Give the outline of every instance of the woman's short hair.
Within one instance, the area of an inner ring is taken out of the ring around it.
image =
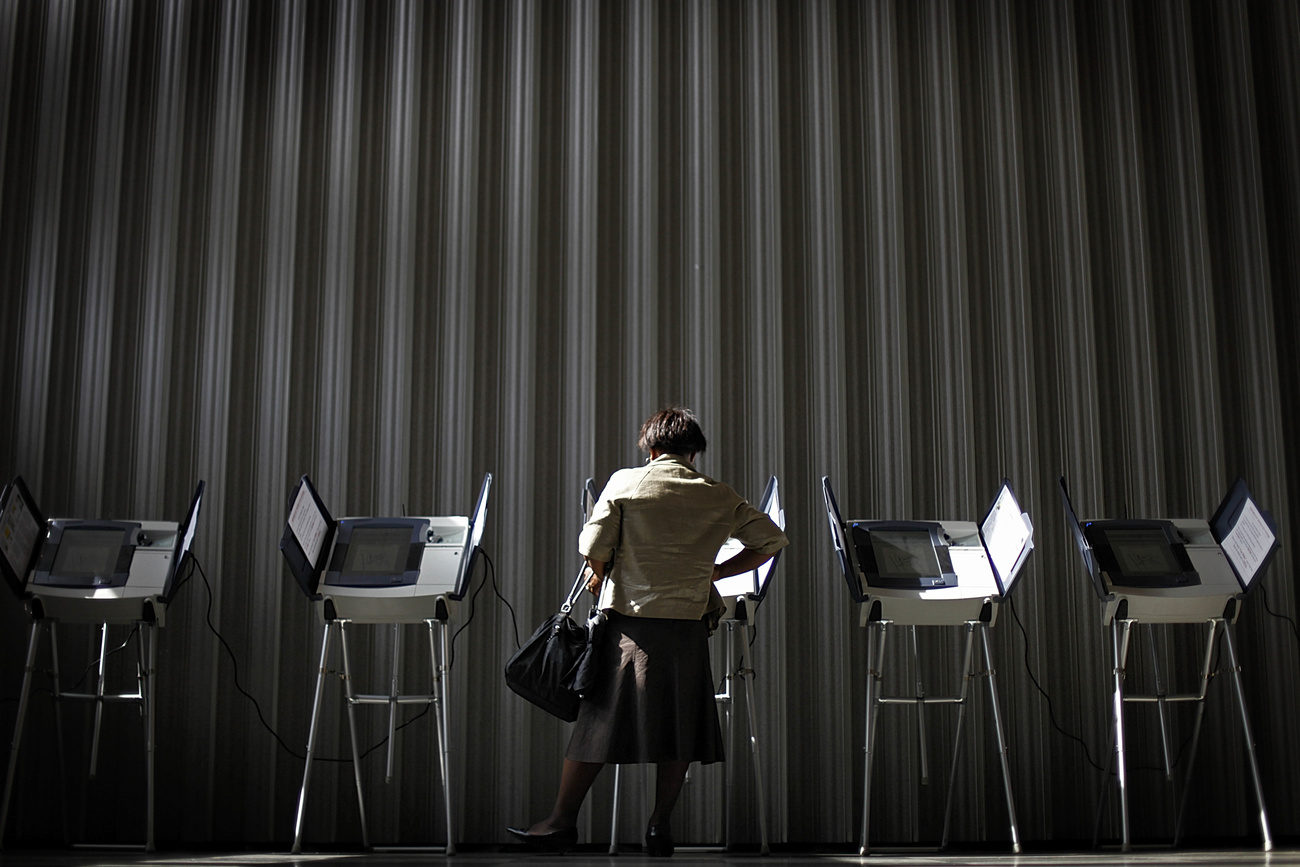
[[[704,452],[708,445],[695,415],[691,410],[681,407],[670,407],[657,412],[646,420],[641,427],[637,444],[639,449],[647,454],[653,450],[665,453],[687,456]]]

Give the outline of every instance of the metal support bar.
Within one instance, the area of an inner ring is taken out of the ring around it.
[[[1138,695],[1126,694],[1123,700],[1127,703],[1169,705],[1167,704],[1200,702],[1204,700],[1204,695],[1189,694],[1175,694],[1162,696],[1152,695]]]
[[[60,780],[60,792],[62,813],[61,820],[64,842],[68,844],[72,844],[72,838],[68,823],[71,812],[69,807],[67,791],[68,767],[66,757],[64,730],[62,718],[62,697],[60,685],[60,669],[58,649],[58,622],[53,620],[45,621],[49,632],[51,659],[51,683],[58,749]]]
[[[749,734],[754,772],[759,817],[760,837],[760,855],[766,856],[770,854],[765,797],[758,741],[756,717],[756,694],[754,688],[755,671],[752,664],[747,664],[743,672],[746,683],[746,706],[749,729]],[[742,638],[748,640],[749,622],[745,621],[745,628]]]
[[[870,624],[870,629],[875,630],[877,634],[868,636],[865,730],[864,737],[864,765],[862,826],[859,855],[864,856],[869,854],[870,788],[876,716],[878,708],[875,696],[879,688],[878,682],[881,678],[880,672],[883,668],[884,650],[888,621],[877,621]]]
[[[368,825],[366,819],[366,815],[362,783],[361,756],[358,737],[359,733],[355,715],[354,682],[351,672],[348,633],[349,621],[338,621],[341,653],[344,671],[344,690],[346,701],[351,749],[353,757],[354,785],[357,793],[359,817],[362,834],[363,847],[369,848]]]
[[[904,705],[915,708],[918,704],[918,699],[910,696],[878,696],[875,700],[878,704],[887,705]],[[935,696],[923,698],[920,703],[927,705],[950,704],[962,704],[963,698],[959,696]],[[972,677],[977,673],[971,673]]]
[[[157,638],[154,624],[141,622],[137,636],[137,642],[147,644],[147,650],[141,645],[141,654],[144,664],[142,690],[145,695],[144,701],[146,753],[147,791],[146,832],[146,852],[155,852],[155,729],[155,692],[157,661],[156,656]]]
[[[1163,761],[1165,772],[1166,780],[1172,782],[1173,776],[1172,764],[1173,760],[1170,741],[1169,724],[1167,714],[1167,699],[1161,674],[1156,646],[1154,627],[1151,623],[1145,624],[1156,689],[1154,700],[1158,705],[1157,709],[1160,728]],[[1133,698],[1150,701],[1151,697],[1143,696],[1134,696]]]
[[[1116,620],[1112,622],[1113,678],[1113,704],[1112,708],[1114,736],[1115,759],[1119,784],[1122,837],[1122,851],[1129,852],[1131,847],[1126,765],[1126,745],[1123,715],[1123,685],[1130,632],[1133,620]]]
[[[1100,788],[1094,826],[1094,834],[1092,845],[1095,850],[1100,844],[1101,827],[1105,808],[1109,795],[1109,778],[1114,767],[1115,755],[1114,751],[1115,739],[1115,730],[1113,724],[1109,729],[1109,738],[1105,754],[1107,763],[1104,771],[1105,777]]]
[[[317,681],[309,726],[309,733],[303,777],[295,823],[295,836],[291,850],[292,854],[301,854],[301,843],[307,795],[315,751],[323,686],[327,671],[328,652],[333,630],[335,626],[335,621],[327,621],[323,635]]]
[[[940,849],[946,849],[949,840],[950,818],[962,741],[962,735],[967,705],[966,699],[968,694],[974,634],[974,622],[969,622],[965,624],[966,636],[963,658],[958,675],[961,687],[960,699],[954,741],[953,754],[948,783],[948,789],[945,801],[944,820]]]
[[[402,662],[402,638],[399,624],[392,624],[392,640],[390,689],[387,701],[389,708],[389,715],[387,733],[386,764],[386,784],[393,780],[398,707],[400,692],[399,686]]]
[[[95,695],[95,705],[89,773],[91,779],[96,778],[100,735],[102,722],[107,649],[108,623],[102,623],[100,627],[100,651],[96,668]]]
[[[31,680],[34,671],[41,621],[33,621],[31,625],[27,656],[25,662],[23,683],[20,694],[14,731],[12,737],[3,798],[3,803],[0,807],[0,847],[3,843],[3,836],[7,821],[18,756],[29,700]]]
[[[451,793],[451,771],[448,688],[448,680],[450,675],[449,660],[449,623],[445,620],[438,620],[441,654],[434,659],[437,682],[437,716],[441,761],[440,765],[443,784],[445,822],[446,826],[446,841],[445,854],[449,856],[456,854],[455,833]]]
[[[728,755],[734,755],[735,734],[734,729],[734,681],[736,673],[734,620],[725,620],[724,669],[725,696],[715,696],[715,700],[720,702],[723,710],[726,749]],[[734,779],[734,761],[725,761],[724,766],[724,782],[722,794],[722,805],[723,831],[722,848],[726,853],[731,850],[733,827],[732,807]]]
[[[987,669],[990,696],[997,738],[1011,833],[1013,852],[1018,855],[1021,851],[1011,780],[1007,742],[1001,715],[1000,702],[996,681],[996,674],[993,662],[988,623],[980,622],[979,626]]]
[[[611,856],[617,855],[619,817],[621,800],[621,788],[622,766],[615,764],[614,775],[609,849],[607,853]]]
[[[925,716],[925,706],[926,700],[919,656],[919,645],[917,633],[917,628],[914,624],[910,628],[916,689],[914,700],[916,707],[916,716],[918,735],[918,747],[921,776],[921,785],[929,785],[929,772],[926,743]]]
[[[1240,675],[1240,669],[1231,632],[1231,625],[1225,622],[1224,627],[1224,638],[1228,649],[1230,668],[1248,752],[1249,767],[1259,812],[1259,822],[1263,839],[1264,852],[1272,851],[1273,847],[1264,799],[1263,789],[1256,754],[1256,746],[1252,733],[1245,702],[1245,697]]]
[[[64,692],[59,695],[61,700],[77,700],[90,701],[102,704],[122,704],[126,703],[141,704],[147,695],[142,692],[115,694],[106,694],[102,696],[92,693],[76,693]]]
[[[1188,761],[1184,777],[1183,790],[1175,826],[1173,846],[1177,846],[1181,839],[1184,816],[1198,747],[1205,707],[1204,701],[1200,701],[1197,707],[1192,736],[1188,753]],[[1207,694],[1211,670],[1213,651],[1221,620],[1210,620],[1201,673],[1201,699]]]

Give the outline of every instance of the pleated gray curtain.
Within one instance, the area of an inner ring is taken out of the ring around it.
[[[158,652],[158,841],[286,845],[292,832],[323,626],[277,552],[291,485],[308,472],[334,515],[467,514],[485,471],[496,478],[476,593],[456,610],[451,723],[455,834],[462,843],[504,843],[503,828],[548,811],[568,728],[508,693],[499,672],[516,643],[555,607],[576,568],[580,484],[636,462],[635,426],[664,403],[696,408],[711,443],[699,466],[753,498],[778,475],[792,539],[743,660],[754,669],[760,757],[773,841],[837,846],[856,839],[860,820],[866,640],[833,559],[818,483],[827,474],[852,517],[977,519],[1005,476],[1036,522],[1036,550],[993,639],[1022,837],[1028,841],[1089,839],[1107,757],[1108,635],[1065,530],[1056,479],[1065,474],[1086,517],[1208,517],[1238,474],[1278,519],[1283,549],[1236,629],[1274,835],[1297,834],[1299,648],[1292,618],[1300,479],[1296,407],[1300,402],[1300,9],[1288,0],[1165,2],[508,1],[0,0],[0,436],[0,475],[23,475],[48,515],[179,519],[198,478],[209,485],[195,550],[203,567],[170,609]],[[97,777],[87,781],[90,714],[65,707],[62,773],[50,702],[36,692],[20,757],[11,835],[32,842],[57,837],[62,774],[75,838],[128,843],[144,836],[139,719],[111,707]],[[872,801],[873,842],[938,840],[956,711],[928,707],[923,740],[910,707],[882,713]],[[444,839],[434,728],[427,714],[399,731],[391,781],[380,745],[362,764],[371,841],[395,845]],[[1230,838],[1256,834],[1240,725],[1224,678],[1213,679],[1187,817],[1197,836]],[[985,685],[977,683],[957,769],[953,839],[1004,842],[1010,836]],[[1164,781],[1157,716],[1130,712],[1134,836],[1170,837],[1178,792]],[[934,628],[890,642],[883,674],[897,690],[955,691],[960,630]],[[357,626],[351,650],[359,689],[386,692],[394,642],[402,642],[408,692],[426,690],[431,674],[423,631]],[[351,764],[324,760],[313,771],[305,839],[321,847],[361,841]],[[1129,681],[1195,690],[1199,629],[1138,631]],[[678,839],[705,842],[722,836],[723,770],[696,769],[673,824]],[[11,732],[28,633],[22,604],[0,599],[0,730]],[[757,808],[741,699],[731,756],[736,840],[758,841]],[[329,760],[350,753],[337,657],[326,685],[320,751]],[[626,770],[621,839],[637,842],[652,798],[653,772]],[[99,653],[92,628],[65,627],[59,653],[66,688]],[[584,840],[607,841],[613,780],[603,775],[583,816]],[[1193,711],[1170,712],[1181,783]],[[387,717],[360,708],[362,748],[384,740]],[[110,673],[135,676],[127,650],[111,658]],[[1113,797],[1104,829],[1119,834]]]

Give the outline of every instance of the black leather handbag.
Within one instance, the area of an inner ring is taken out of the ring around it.
[[[569,615],[586,583],[587,571],[583,568],[559,611],[546,620],[508,661],[504,670],[506,683],[512,691],[551,714],[570,722],[577,718],[582,694],[591,684],[594,674],[593,667],[590,663],[591,643],[596,628],[602,618],[594,607],[587,624],[579,625]]]

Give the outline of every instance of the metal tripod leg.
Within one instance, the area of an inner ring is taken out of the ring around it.
[[[437,621],[440,640],[441,655],[435,652],[433,621],[428,621],[431,659],[436,678],[435,693],[436,721],[446,829],[446,854],[450,856],[456,853],[451,796],[451,774],[449,727],[448,683],[449,671],[446,666],[448,656],[448,623],[444,620]]]
[[[990,697],[999,749],[999,753],[1014,853],[1019,854],[1021,850],[1011,779],[1007,742],[1001,715],[1000,702],[996,681],[996,672],[993,662],[988,624],[981,622],[979,626],[981,634],[986,668],[988,673]]]
[[[33,673],[41,625],[41,621],[33,621],[30,630],[29,644],[14,730],[11,745],[2,805],[0,805],[0,847],[3,843],[3,836],[7,821],[18,756],[29,699],[31,681]]]
[[[155,728],[156,638],[153,623],[141,622],[137,634],[137,641],[143,666],[141,693],[144,711],[147,786],[146,791],[146,852],[155,852]]]
[[[325,625],[316,687],[309,728],[309,734],[303,778],[295,822],[295,836],[291,850],[291,854],[300,854],[302,834],[307,796],[315,749],[323,687],[326,674],[329,648],[335,621],[328,621]]]
[[[725,624],[726,630],[726,639],[724,649],[724,695],[715,699],[721,698],[724,712],[725,743],[730,757],[735,741],[733,712],[736,693],[735,686],[736,665],[735,660],[735,620],[727,620]],[[724,763],[724,778],[722,812],[723,818],[723,850],[729,852],[731,847],[733,825],[732,810],[734,779],[734,762],[729,760]]]
[[[1259,820],[1263,841],[1264,852],[1271,851],[1273,847],[1264,800],[1262,784],[1257,761],[1256,748],[1248,717],[1238,661],[1231,633],[1231,625],[1225,622],[1224,627],[1224,635],[1229,654],[1230,669],[1246,741],[1252,781],[1259,809]]]
[[[744,672],[746,687],[746,705],[751,752],[754,770],[760,833],[760,855],[770,855],[765,796],[764,790],[756,721],[756,700],[754,688],[755,673],[751,659]],[[748,621],[744,631],[748,632]]]
[[[393,778],[397,722],[400,694],[400,677],[402,662],[402,639],[400,626],[392,623],[392,642],[390,688],[388,703],[390,713],[388,722],[386,760],[386,783],[391,783]]]
[[[925,721],[925,693],[921,673],[917,627],[913,624],[910,628],[913,657],[913,665],[916,683],[916,715],[918,731],[918,748],[921,777],[921,785],[929,785],[929,770],[926,744],[927,744]]]
[[[345,620],[338,622],[341,650],[343,659],[345,700],[348,716],[350,740],[353,758],[354,782],[357,794],[359,815],[362,837],[363,847],[369,849],[368,833],[362,784],[361,757],[359,748],[358,735],[355,712],[356,705],[350,668],[350,654],[347,635],[349,622]],[[322,674],[325,671],[323,659]]]
[[[866,856],[869,852],[868,840],[869,834],[871,772],[874,746],[874,731],[878,708],[876,693],[883,663],[887,622],[879,621],[871,624],[877,635],[868,637],[867,676],[865,705],[866,711],[864,742],[864,768],[862,828],[859,855]]]
[[[621,772],[622,766],[615,764],[614,769],[613,794],[612,800],[609,855],[617,855],[619,814],[621,795]]]
[[[1110,735],[1104,755],[1107,757],[1107,764],[1103,771],[1104,776],[1100,788],[1094,826],[1094,834],[1092,845],[1094,849],[1099,848],[1102,822],[1105,808],[1109,794],[1109,779],[1114,763],[1114,729],[1112,724],[1109,730]]]
[[[966,638],[963,659],[959,673],[960,686],[955,737],[944,814],[944,821],[940,849],[946,849],[949,839],[951,810],[955,789],[956,776],[959,762],[965,716],[968,703],[971,674],[971,660],[972,654],[975,622],[966,622]]]
[[[1176,803],[1176,792],[1173,788],[1174,781],[1173,770],[1174,755],[1173,755],[1168,717],[1168,706],[1166,688],[1162,677],[1153,624],[1147,622],[1145,629],[1155,684],[1156,705],[1161,737],[1163,767],[1166,781],[1170,788],[1171,802]],[[1175,817],[1175,836],[1177,833],[1177,821]]]
[[[1145,626],[1153,670],[1157,699],[1157,710],[1161,736],[1163,762],[1167,781],[1172,782],[1173,777],[1172,766],[1173,759],[1170,740],[1166,697],[1166,693],[1161,673],[1155,639],[1154,626],[1148,622]]]
[[[58,649],[57,620],[45,621],[49,630],[51,658],[51,684],[58,746],[60,781],[60,792],[62,812],[61,823],[65,843],[71,845],[72,840],[68,824],[68,818],[72,811],[68,808],[67,787],[67,765],[64,745],[65,741],[62,719],[62,696],[60,684],[60,671]]]
[[[1183,788],[1175,828],[1173,846],[1177,847],[1181,839],[1183,823],[1194,766],[1198,748],[1212,663],[1213,650],[1219,626],[1223,621],[1216,619],[1210,621],[1210,627],[1204,652],[1201,676],[1200,699],[1198,700],[1193,730],[1189,747],[1187,765],[1184,774]]]
[[[93,779],[97,774],[97,766],[104,702],[107,649],[108,623],[101,623],[100,628],[100,650],[97,665],[97,670],[95,690],[95,707],[92,734],[92,742],[89,773],[89,777]]]
[[[1112,644],[1114,664],[1113,673],[1114,687],[1112,712],[1114,725],[1115,758],[1119,788],[1122,835],[1122,851],[1129,852],[1131,847],[1126,765],[1126,745],[1123,715],[1123,682],[1125,674],[1126,659],[1132,620],[1117,621],[1112,621]]]

